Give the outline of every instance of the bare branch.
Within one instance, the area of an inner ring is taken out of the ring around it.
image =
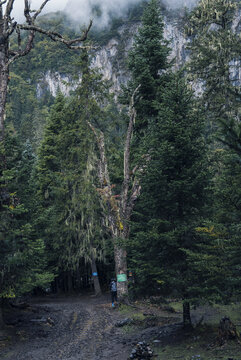
[[[11,20],[11,24],[8,30],[7,31],[7,35],[8,37],[13,33],[17,26],[17,22],[13,22],[13,24]]]
[[[135,203],[135,202],[140,195],[141,190],[140,179],[136,178],[135,177],[132,188],[130,197],[127,206],[126,204],[125,219],[128,221],[130,219]]]
[[[8,18],[10,15],[12,11],[14,2],[16,0],[8,0],[8,2],[6,6],[5,14],[5,18],[6,17]]]
[[[124,215],[126,210],[127,204],[128,195],[130,180],[130,152],[131,140],[133,133],[133,128],[135,121],[136,116],[136,112],[134,106],[135,100],[135,96],[139,89],[141,85],[139,85],[134,91],[131,98],[129,109],[129,124],[127,132],[125,145],[124,154],[124,177],[122,189],[122,211]]]
[[[54,41],[62,42],[64,44],[69,48],[72,49],[91,48],[93,47],[89,46],[85,46],[79,45],[73,46],[74,43],[78,43],[83,42],[85,41],[92,25],[92,21],[90,21],[90,23],[87,29],[86,29],[81,37],[71,40],[69,40],[65,39],[62,35],[57,32],[43,29],[35,25],[18,25],[19,28],[23,30],[28,30],[38,32],[43,34],[49,37]]]
[[[11,17],[10,17],[13,7],[14,1],[16,0],[8,0],[5,11],[4,20],[4,32],[6,36],[9,26],[9,19],[11,23]]]
[[[20,29],[18,28],[16,29],[18,40],[18,49],[20,53],[22,49],[21,48],[21,39],[22,41],[21,36]]]
[[[30,4],[28,0],[25,0],[25,2],[24,15],[28,24],[31,24],[32,23],[32,19],[30,13]]]
[[[135,179],[134,179],[129,199],[126,206],[126,211],[125,215],[127,220],[129,220],[133,210],[135,203],[135,202],[140,195],[141,190],[141,186],[140,183],[141,177],[146,170],[151,157],[149,154],[146,154],[142,156],[144,162],[141,165],[137,166],[133,169],[133,173],[136,173]]]
[[[0,2],[0,6],[4,5],[7,1],[8,0],[4,0]]]
[[[37,10],[32,18],[34,19],[32,20],[36,20],[37,16],[41,13],[43,9],[50,0],[45,0],[40,7],[39,10]]]
[[[31,50],[33,46],[33,42],[35,34],[34,30],[33,32],[32,30],[29,34],[28,38],[27,43],[24,50],[21,49],[21,37],[19,32],[18,35],[18,45],[19,49],[18,52],[15,52],[15,55],[8,61],[7,66],[8,66],[14,62],[17,58],[22,57],[28,54]]]
[[[107,186],[109,187],[107,188],[111,188],[110,179],[109,175],[107,162],[105,148],[105,144],[104,135],[100,130],[98,135],[97,131],[93,125],[88,121],[87,122],[87,123],[94,134],[96,138],[100,154],[100,168],[99,177],[100,183],[102,187]]]

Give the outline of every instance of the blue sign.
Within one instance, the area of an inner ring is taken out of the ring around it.
[[[93,272],[92,276],[93,275],[94,276],[98,276],[98,273],[97,272]]]

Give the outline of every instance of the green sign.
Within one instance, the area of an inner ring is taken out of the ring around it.
[[[123,282],[127,281],[127,277],[126,274],[118,274],[117,277],[117,281],[119,282]]]

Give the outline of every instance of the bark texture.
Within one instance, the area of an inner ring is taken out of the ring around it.
[[[129,222],[134,206],[136,200],[140,194],[141,189],[140,182],[140,178],[147,164],[149,157],[144,155],[143,162],[140,166],[136,166],[131,172],[130,168],[131,140],[132,139],[136,113],[134,105],[135,105],[135,96],[140,88],[137,87],[132,96],[129,108],[129,123],[126,138],[124,152],[124,173],[122,185],[122,190],[120,195],[116,195],[114,192],[114,185],[110,183],[110,180],[106,155],[104,134],[96,129],[94,127],[90,122],[88,122],[89,126],[94,133],[97,140],[100,155],[99,162],[99,179],[101,187],[97,189],[101,195],[102,199],[106,206],[107,210],[108,223],[114,244],[114,254],[116,275],[125,275],[127,280],[127,254],[125,248],[125,244],[129,236]],[[128,294],[128,285],[127,281],[117,281],[118,298],[121,300],[125,298]]]
[[[0,297],[0,330],[3,330],[5,326],[4,320],[3,317],[3,301]]]
[[[188,302],[184,302],[183,305],[183,324],[184,328],[188,328],[192,327],[191,317],[190,312],[190,303]]]

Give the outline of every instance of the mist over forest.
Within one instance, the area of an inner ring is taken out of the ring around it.
[[[81,24],[87,24],[88,19],[93,19],[96,26],[101,28],[109,25],[110,21],[112,17],[121,17],[126,14],[126,13],[131,6],[141,3],[141,0],[123,0],[119,1],[105,0],[50,0],[46,5],[43,11],[43,15],[51,12],[62,11],[69,15],[72,20]],[[162,0],[162,3],[166,5],[170,9],[175,9],[186,6],[187,7],[193,7],[197,2],[197,0]],[[24,19],[23,15],[24,1],[18,0],[19,1],[14,3],[13,14],[16,19],[23,21]],[[33,9],[38,9],[42,2],[41,0],[32,0],[31,5]]]
[[[241,2],[237,0],[61,0],[1,0],[0,5],[0,358],[12,360],[34,359],[41,360],[117,360],[146,359],[171,360],[175,359],[198,360],[240,359],[241,303],[241,64]]]

